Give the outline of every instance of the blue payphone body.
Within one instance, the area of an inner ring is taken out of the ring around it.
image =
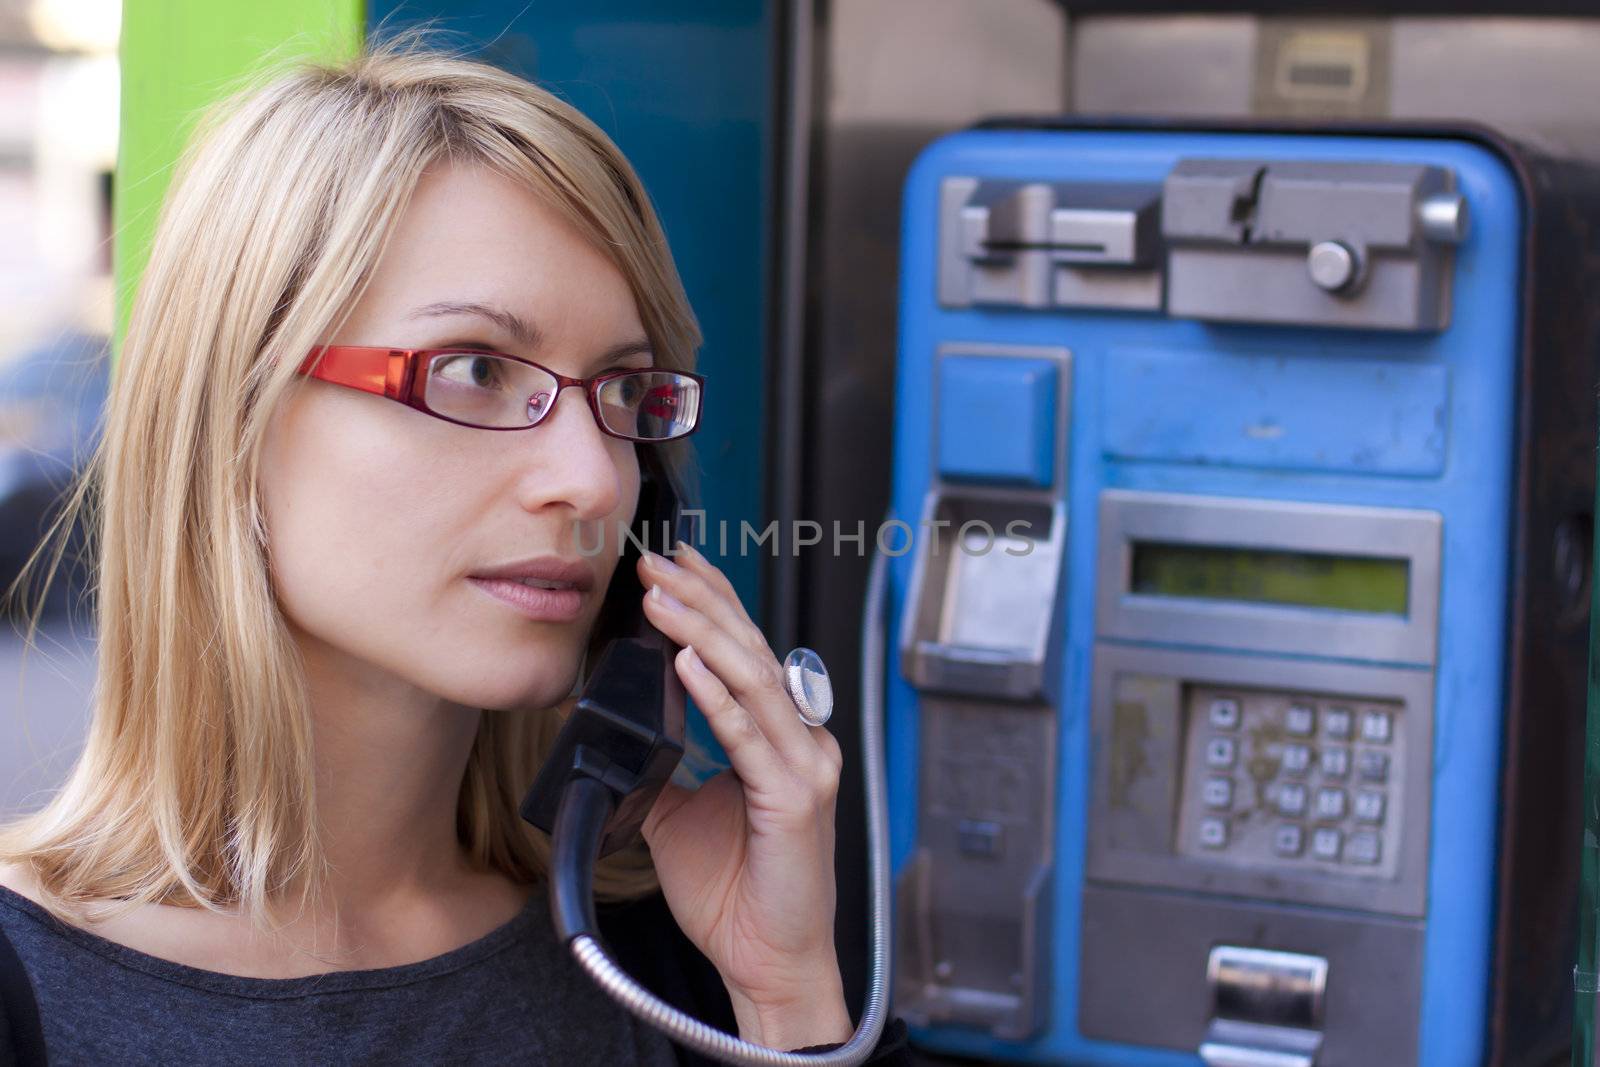
[[[989,128],[949,135],[919,157],[905,189],[893,506],[904,539],[891,536],[891,618],[901,655],[886,701],[897,936],[896,1004],[925,1048],[1016,1062],[1102,1064],[1467,1065],[1488,1057],[1516,530],[1527,210],[1519,180],[1503,156],[1465,138],[1214,130]]]

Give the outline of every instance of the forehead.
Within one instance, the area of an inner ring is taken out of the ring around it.
[[[622,272],[538,193],[519,182],[482,165],[440,163],[424,172],[379,262],[368,295],[372,306],[357,311],[396,320],[419,306],[448,301],[500,304],[538,323],[544,333],[640,330],[633,295]]]

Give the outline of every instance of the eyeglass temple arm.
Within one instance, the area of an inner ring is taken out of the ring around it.
[[[368,348],[355,346],[327,346],[325,351],[321,348],[313,349],[302,362],[299,372],[316,378],[406,402],[410,400],[414,352],[409,350]]]

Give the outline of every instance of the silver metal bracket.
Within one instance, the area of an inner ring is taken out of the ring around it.
[[[1469,212],[1451,171],[1443,167],[1392,163],[1180,159],[1165,180],[1161,209],[1161,235],[1167,246],[1167,311],[1173,316],[1212,320],[1411,330],[1441,330],[1449,324],[1452,249],[1466,238]]]
[[[1160,185],[997,180],[955,177],[945,179],[941,192],[939,299],[943,306],[1003,305],[1033,308],[1078,307],[1160,310],[1162,298],[1159,222]]]
[[[1313,1067],[1322,1043],[1322,1018],[1328,966],[1326,959],[1319,956],[1222,944],[1212,949],[1208,962],[1207,981],[1212,998],[1213,1018],[1198,1052],[1207,1067]]]

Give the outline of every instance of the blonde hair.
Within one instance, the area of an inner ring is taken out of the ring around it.
[[[60,533],[81,513],[90,519],[98,627],[98,678],[85,747],[64,784],[43,808],[0,829],[0,861],[26,865],[47,907],[60,916],[100,901],[126,901],[95,910],[111,914],[152,902],[219,910],[237,907],[265,929],[276,923],[279,896],[319,900],[327,874],[315,819],[311,726],[299,659],[270,588],[257,482],[262,435],[306,351],[330,337],[363,290],[424,169],[438,160],[484,164],[526,184],[574,225],[627,278],[659,366],[692,369],[700,335],[650,201],[629,164],[605,134],[570,105],[504,70],[444,51],[408,30],[345,60],[311,60],[257,79],[207,113],[180,160],[132,309],[100,443],[48,538],[58,542],[43,588],[62,562]],[[457,833],[473,864],[531,884],[547,870],[548,841],[519,817],[518,807],[560,722],[558,714],[484,711],[459,792]],[[647,851],[640,842],[601,863],[596,892],[607,899],[642,895],[656,886]],[[658,451],[664,463],[692,486],[692,452],[679,441]]]

